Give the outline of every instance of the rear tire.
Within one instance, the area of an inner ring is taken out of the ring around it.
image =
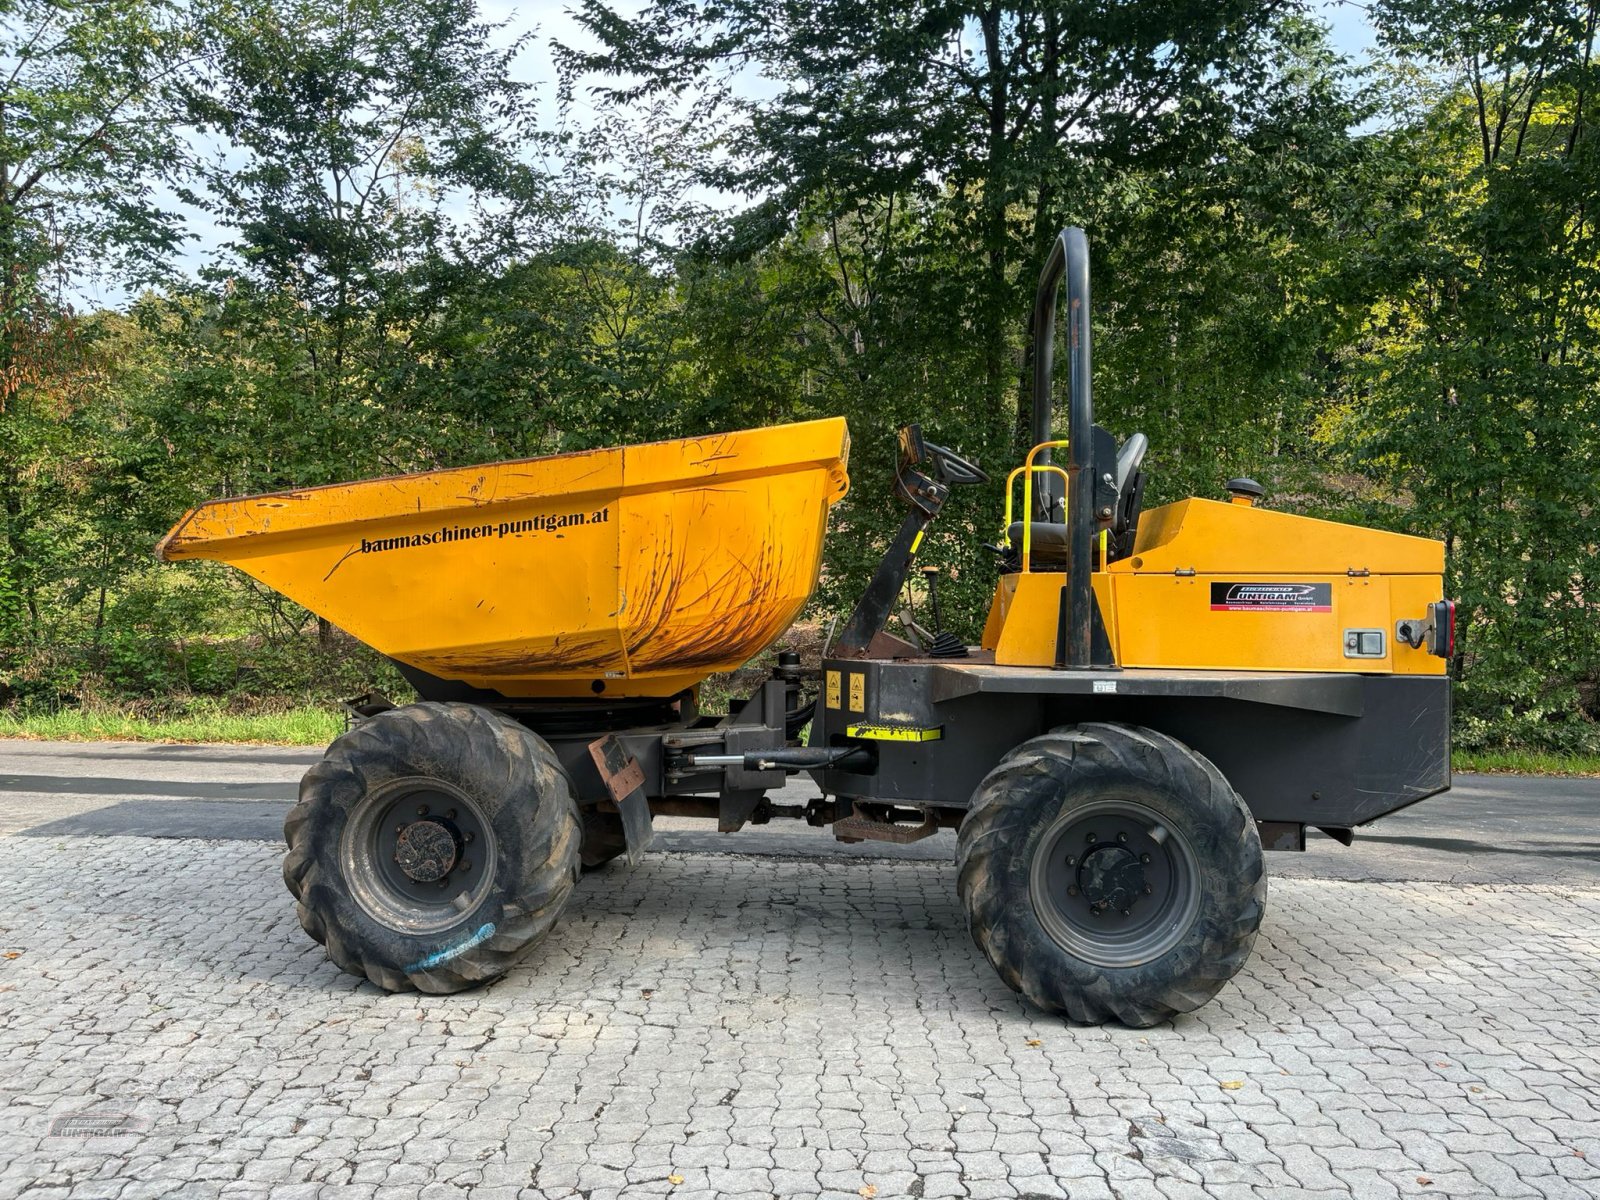
[[[1147,1027],[1207,1003],[1247,960],[1264,911],[1266,883],[1258,832],[1249,810],[1210,761],[1167,735],[1139,727],[1086,723],[1033,738],[1009,754],[981,782],[959,833],[958,886],[974,939],[1004,981],[1035,1005],[1087,1024],[1115,1020],[1132,1027]]]
[[[499,713],[469,704],[425,702],[371,716],[335,741],[302,780],[299,801],[286,817],[284,877],[305,930],[336,965],[389,991],[455,992],[502,975],[550,930],[571,894],[579,871],[580,819],[570,783],[546,741]]]

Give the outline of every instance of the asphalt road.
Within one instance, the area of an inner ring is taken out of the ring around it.
[[[316,751],[273,747],[0,741],[0,832],[55,839],[99,835],[277,841],[300,774],[320,756]],[[1268,867],[1277,876],[1355,880],[1592,885],[1600,882],[1600,779],[1462,775],[1452,790],[1358,831],[1356,845],[1347,848],[1315,833],[1305,853],[1272,853]],[[867,858],[949,861],[955,840],[949,831],[910,846],[837,843],[830,833],[787,820],[722,836],[700,821],[664,818],[657,821],[657,852],[709,852],[808,859]],[[810,783],[791,783],[781,798],[791,804],[815,793]]]

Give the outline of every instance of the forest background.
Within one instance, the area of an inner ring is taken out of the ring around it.
[[[1596,0],[1377,0],[1364,12],[1371,52],[1340,54],[1318,9],[1288,0],[642,0],[576,0],[549,36],[468,0],[0,0],[0,730],[324,738],[337,719],[331,700],[376,685],[401,692],[389,666],[302,610],[220,566],[158,566],[151,546],[189,505],[208,498],[838,414],[851,420],[853,481],[808,618],[814,625],[847,607],[899,518],[887,499],[895,426],[908,421],[993,467],[1021,461],[1027,311],[1054,231],[1082,224],[1093,240],[1097,417],[1119,435],[1150,435],[1148,503],[1221,492],[1227,477],[1253,475],[1278,508],[1442,538],[1460,616],[1455,739],[1467,752],[1600,757],[1600,139],[1596,135]],[[973,638],[991,590],[999,486],[958,492],[923,555],[943,565],[946,623]]]

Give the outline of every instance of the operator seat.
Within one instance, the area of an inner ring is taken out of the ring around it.
[[[1142,464],[1149,447],[1149,439],[1142,433],[1134,433],[1122,444],[1117,454],[1115,472],[1118,496],[1107,549],[1108,561],[1115,561],[1130,554],[1135,540],[1144,484]],[[1066,568],[1070,554],[1069,531],[1066,523],[1034,521],[1032,525],[1030,539],[1030,569],[1045,571],[1058,571]],[[1020,571],[1024,522],[1012,522],[1007,532],[1010,548],[1003,556],[1002,571]]]

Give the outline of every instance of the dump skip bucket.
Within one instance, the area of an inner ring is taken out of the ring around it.
[[[848,431],[838,418],[726,434],[402,476],[206,503],[190,511],[157,546],[165,560],[215,559],[242,570],[386,655],[436,676],[520,698],[671,696],[717,671],[734,669],[771,643],[795,618],[816,584],[829,508],[847,492]]]

